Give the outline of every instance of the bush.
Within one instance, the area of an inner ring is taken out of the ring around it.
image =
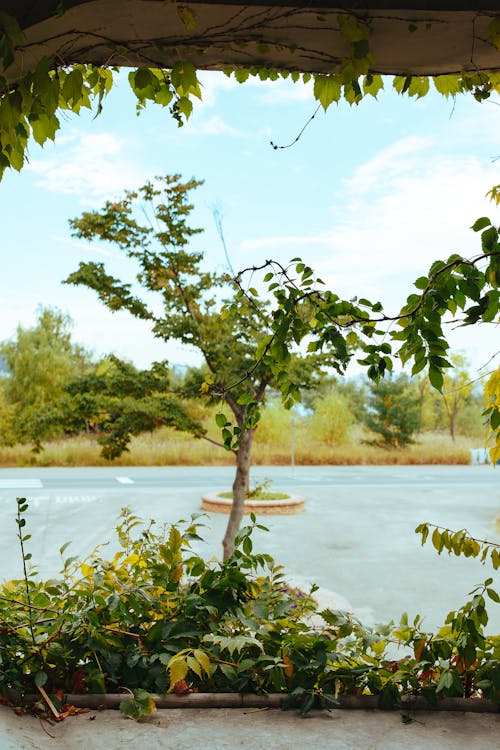
[[[413,435],[420,427],[420,400],[405,375],[395,379],[383,379],[378,383],[370,384],[370,394],[365,422],[367,427],[380,437],[376,440],[367,442],[389,448],[402,447],[414,443]]]
[[[355,420],[350,408],[348,399],[342,394],[336,390],[332,390],[314,402],[314,410],[307,423],[307,427],[309,434],[314,441],[319,441],[325,445],[334,446],[341,445],[349,441],[351,428]]]
[[[49,705],[47,694],[57,710],[67,693],[105,693],[127,688],[134,697],[122,702],[122,711],[135,719],[152,712],[155,703],[150,693],[225,692],[288,693],[285,706],[298,706],[303,713],[314,707],[332,707],[341,695],[377,695],[380,707],[394,707],[404,695],[427,697],[433,703],[444,696],[483,696],[498,701],[500,685],[499,638],[484,636],[487,619],[485,596],[499,603],[500,597],[491,587],[492,578],[472,591],[472,600],[446,617],[446,626],[435,635],[422,632],[420,615],[411,624],[404,613],[399,623],[368,629],[349,613],[327,610],[320,612],[324,624],[317,629],[307,624],[307,618],[315,610],[314,586],[308,596],[287,585],[282,570],[268,555],[254,554],[251,535],[257,524],[254,516],[237,538],[234,554],[224,562],[205,561],[190,550],[190,541],[199,539],[199,521],[157,529],[154,520],[146,526],[126,508],[116,529],[119,551],[108,561],[98,548],[84,561],[71,557],[64,560],[60,578],[41,581],[29,567],[29,554],[24,550],[30,534],[25,534],[26,500],[19,499],[17,520],[25,573],[24,578],[0,585],[0,694],[15,706],[20,694],[42,693],[33,710],[44,711]],[[436,528],[432,537],[436,547],[459,544],[469,553],[470,543],[463,531],[453,536]],[[406,647],[406,654],[396,661],[385,652],[395,643]],[[417,529],[425,541],[430,529],[424,523]]]

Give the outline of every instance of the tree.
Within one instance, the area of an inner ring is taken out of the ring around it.
[[[65,386],[63,396],[37,413],[37,426],[40,437],[50,435],[52,429],[58,425],[63,426],[66,432],[80,433],[84,427],[87,433],[96,433],[105,458],[112,460],[127,450],[131,437],[146,431],[150,432],[163,425],[190,432],[196,437],[205,437],[205,429],[190,413],[172,386],[170,374],[166,363],[155,363],[148,370],[139,370],[132,364],[111,355],[98,363],[92,371],[72,381]]]
[[[471,381],[471,377],[467,369],[467,361],[464,356],[457,354],[450,358],[454,369],[444,376],[443,389],[441,398],[451,439],[455,442],[457,419],[460,411],[467,403],[472,392],[473,385]]]
[[[187,222],[193,206],[188,203],[189,192],[201,184],[193,179],[183,184],[176,174],[149,182],[136,191],[128,191],[122,200],[108,203],[99,211],[86,212],[70,222],[74,235],[80,239],[108,241],[135,262],[139,268],[136,278],[143,290],[160,298],[161,308],[147,304],[132,291],[131,285],[108,275],[102,263],[80,263],[79,269],[68,277],[66,283],[85,286],[95,291],[102,302],[112,311],[123,309],[150,324],[155,336],[165,341],[174,340],[198,349],[203,358],[207,375],[198,374],[197,390],[213,400],[221,402],[231,414],[221,410],[215,419],[222,432],[222,441],[218,445],[232,451],[235,457],[236,469],[233,485],[233,504],[223,544],[225,558],[232,553],[235,535],[240,525],[249,484],[252,441],[260,416],[259,409],[270,386],[277,387],[280,374],[274,367],[274,361],[282,358],[293,377],[287,388],[284,383],[279,384],[289,405],[300,398],[300,387],[309,386],[321,364],[332,364],[339,368],[347,357],[347,349],[341,347],[327,354],[290,355],[289,349],[299,337],[300,321],[283,334],[283,342],[270,342],[269,328],[272,320],[254,287],[246,292],[225,274],[211,273],[202,269],[203,253],[188,250],[188,242],[202,230],[190,228]],[[124,448],[131,435],[144,428],[142,419],[136,419],[132,430],[130,417],[120,417],[121,432],[113,455]],[[147,429],[154,427],[154,405],[150,400]],[[202,438],[200,426],[186,421],[184,426]],[[141,223],[138,219],[140,208],[149,219]]]
[[[444,333],[444,326],[452,321],[465,325],[496,323],[500,316],[500,228],[494,226],[488,217],[479,217],[470,229],[480,235],[481,249],[471,259],[456,253],[443,260],[434,260],[427,274],[417,278],[414,284],[416,290],[409,295],[405,305],[394,315],[385,314],[380,302],[373,303],[366,299],[343,300],[332,292],[323,290],[322,281],[314,279],[313,271],[297,258],[286,268],[271,259],[261,266],[274,304],[272,331],[268,344],[286,346],[281,333],[299,322],[298,342],[307,338],[309,352],[356,343],[364,354],[357,362],[366,367],[368,378],[378,383],[387,372],[391,372],[395,360],[402,364],[412,363],[411,375],[427,370],[431,386],[442,393],[447,369],[454,366],[448,357],[449,343]],[[484,413],[495,439],[495,445],[490,452],[493,463],[500,459],[500,369],[491,375],[486,387],[488,406]],[[281,372],[278,381],[285,392],[290,390],[290,377],[283,358],[274,365]],[[500,203],[499,194],[491,197]],[[354,351],[349,348],[348,360]]]
[[[350,409],[349,400],[340,389],[333,386],[328,392],[323,394],[313,402],[313,413],[308,420],[308,427],[317,435],[321,435],[322,442],[329,446],[337,446],[346,443],[349,438],[349,433],[355,419]]]
[[[10,408],[10,440],[17,442],[34,441],[37,446],[41,436],[38,430],[38,415],[61,397],[67,384],[89,369],[91,362],[91,355],[80,346],[71,342],[71,318],[56,309],[40,307],[38,313],[38,320],[33,328],[18,326],[14,340],[0,343],[0,354],[4,359],[8,373],[4,381],[4,401]]]
[[[370,394],[365,422],[369,429],[379,435],[379,439],[373,442],[387,448],[400,448],[414,443],[413,436],[420,426],[420,408],[418,395],[413,391],[406,375],[401,375],[397,378],[384,380],[370,385]]]

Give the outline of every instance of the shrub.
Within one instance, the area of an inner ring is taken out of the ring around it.
[[[411,624],[404,613],[399,624],[366,628],[349,613],[327,610],[320,612],[324,625],[315,630],[303,620],[315,610],[314,590],[306,596],[286,584],[283,571],[268,555],[254,553],[251,535],[257,524],[254,516],[237,538],[234,554],[223,562],[205,561],[190,550],[190,541],[199,539],[200,520],[158,528],[153,520],[146,526],[126,508],[116,529],[119,551],[108,561],[98,547],[84,562],[72,556],[64,560],[60,578],[41,581],[29,566],[25,528],[26,501],[19,498],[17,521],[25,576],[0,586],[0,690],[4,702],[17,703],[19,695],[39,691],[44,698],[36,706],[60,706],[65,693],[115,692],[125,686],[133,697],[122,702],[123,712],[137,719],[155,709],[151,692],[288,692],[284,707],[299,706],[303,714],[312,708],[334,706],[341,695],[377,695],[380,707],[395,707],[403,696],[424,696],[434,703],[441,697],[485,697],[498,701],[500,686],[499,637],[486,637],[486,597],[500,603],[500,596],[491,588],[492,578],[471,592],[473,598],[446,618],[446,625],[435,634],[423,633],[419,614]],[[431,538],[436,549],[479,556],[482,545],[464,532],[435,529]],[[404,645],[407,652],[396,660],[386,653],[393,644]],[[417,527],[424,542],[429,534],[428,523]],[[495,568],[500,564],[500,553],[489,546]]]
[[[405,375],[395,379],[382,379],[379,383],[370,385],[370,394],[365,422],[367,427],[378,435],[378,439],[370,442],[389,448],[402,447],[414,443],[413,435],[420,427],[420,401]]]
[[[348,399],[341,393],[333,389],[331,391],[314,402],[314,410],[307,423],[308,433],[314,441],[320,440],[324,445],[335,446],[341,445],[349,441],[351,428],[355,420],[350,408]]]

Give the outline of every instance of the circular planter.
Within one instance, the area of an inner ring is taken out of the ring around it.
[[[244,502],[244,513],[247,514],[253,513],[261,515],[273,515],[294,514],[299,513],[304,511],[305,501],[303,497],[296,495],[289,495],[286,499],[266,500],[258,500],[250,499]],[[229,514],[232,506],[232,499],[220,497],[217,493],[205,493],[202,497],[201,507],[204,510],[217,513]]]

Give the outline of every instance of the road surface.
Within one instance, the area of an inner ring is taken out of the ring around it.
[[[261,518],[270,531],[255,533],[255,548],[272,554],[293,581],[303,586],[315,581],[326,591],[336,591],[351,602],[356,613],[367,623],[398,619],[402,611],[423,613],[428,628],[441,624],[448,611],[460,605],[474,585],[497,573],[473,560],[437,555],[430,544],[422,548],[413,528],[420,522],[428,521],[455,529],[466,528],[476,536],[500,542],[494,530],[495,518],[500,511],[500,470],[488,466],[348,467],[318,467],[254,467],[252,477],[254,483],[271,477],[274,487],[306,496],[306,511],[302,515]],[[173,523],[199,510],[201,492],[230,488],[232,467],[115,467],[71,469],[37,468],[0,470],[0,578],[7,579],[21,576],[21,562],[16,538],[15,497],[28,497],[29,550],[42,576],[55,576],[61,567],[59,548],[65,541],[73,541],[66,554],[87,555],[96,545],[111,539],[121,507],[128,506],[142,518]],[[218,555],[227,517],[211,514],[202,533],[206,541],[195,549],[205,556]],[[491,603],[489,631],[500,633],[500,607]],[[112,541],[105,553],[111,555],[116,544]]]

